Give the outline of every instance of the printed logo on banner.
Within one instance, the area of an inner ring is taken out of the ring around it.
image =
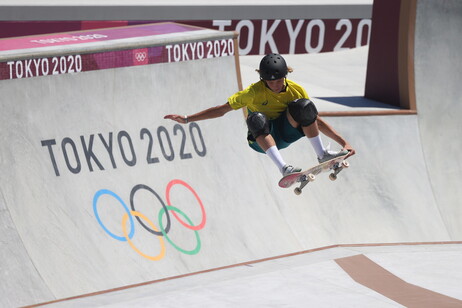
[[[163,63],[179,62],[222,57],[226,57],[234,55],[235,49],[233,39],[223,39],[221,40],[203,41],[190,43],[186,43],[129,50],[110,51],[106,52],[80,55],[67,55],[43,58],[19,60],[14,60],[6,62],[0,62],[0,80],[9,79],[18,79],[52,75],[69,74],[114,68]]]
[[[148,52],[148,48],[144,48],[142,49],[135,49],[132,51],[133,55],[133,65],[145,65],[149,63]]]

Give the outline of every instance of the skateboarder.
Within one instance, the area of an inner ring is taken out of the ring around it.
[[[286,78],[287,74],[293,70],[287,66],[284,58],[278,54],[269,54],[261,59],[258,71],[261,80],[251,85],[247,88],[230,96],[227,103],[201,111],[192,115],[183,115],[171,114],[163,117],[184,124],[190,122],[220,117],[232,110],[236,110],[245,107],[249,110],[247,119],[248,133],[247,139],[250,147],[256,151],[267,154],[279,169],[283,176],[302,170],[286,163],[280,154],[279,149],[286,148],[292,143],[304,136],[308,138],[316,153],[320,163],[350,152],[350,156],[355,154],[355,151],[347,141],[342,137],[324,120],[319,116],[316,108],[309,98],[305,89],[296,83]],[[324,145],[320,135],[320,131],[342,146],[342,151],[338,152],[329,151]]]

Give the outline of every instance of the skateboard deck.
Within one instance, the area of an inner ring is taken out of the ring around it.
[[[279,182],[279,186],[283,188],[288,188],[297,182],[302,184],[298,187],[296,187],[294,191],[297,195],[301,193],[303,188],[310,182],[314,181],[316,176],[317,175],[323,172],[327,172],[332,171],[329,177],[332,180],[336,180],[338,173],[349,166],[348,162],[345,160],[348,154],[344,155],[322,163],[318,165],[301,172],[296,172],[283,177]]]

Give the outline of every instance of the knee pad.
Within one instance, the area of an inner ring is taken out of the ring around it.
[[[265,135],[270,133],[269,121],[265,115],[259,112],[253,112],[248,115],[247,120],[247,125],[250,132],[254,138],[256,138],[262,135]]]
[[[303,98],[297,99],[289,103],[288,108],[290,114],[294,120],[302,126],[308,126],[315,122],[317,118],[318,114],[316,107],[312,101],[308,99]]]

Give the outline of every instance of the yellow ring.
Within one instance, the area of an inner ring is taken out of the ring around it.
[[[165,255],[166,250],[164,242],[162,238],[163,237],[158,236],[161,247],[161,252],[156,256],[150,256],[140,251],[133,243],[130,239],[128,235],[127,229],[126,227],[127,221],[129,217],[127,213],[125,213],[122,219],[122,227],[123,233],[128,243],[129,243],[133,250],[134,250],[140,255],[145,258],[153,261],[157,261],[162,259]],[[131,211],[130,214],[134,216],[139,217],[147,222],[151,227],[151,228],[157,232],[159,232],[159,231],[154,225],[151,220],[141,213],[136,211]]]

